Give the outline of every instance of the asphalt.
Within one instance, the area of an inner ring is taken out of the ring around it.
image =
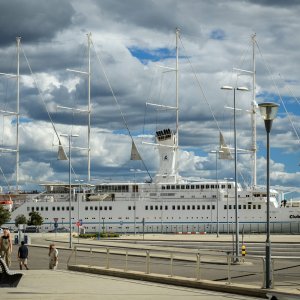
[[[251,296],[255,299],[264,298],[268,295],[276,294],[278,299],[300,299],[300,290],[296,288],[279,288],[267,290],[249,285],[219,283],[206,280],[199,280],[167,276],[158,274],[149,274],[113,269],[107,269],[94,266],[76,265],[69,265],[69,270],[36,270],[22,271],[24,275],[17,288],[0,288],[0,299],[80,299],[84,298],[95,299],[154,299],[158,300],[167,299],[246,299]],[[80,241],[79,246],[84,244],[95,245],[104,245],[117,248],[126,246],[126,239],[132,243],[127,246],[144,252],[144,245],[133,244],[130,240],[174,240],[179,242],[184,240],[197,241],[232,241],[232,236],[194,235],[149,235],[122,236],[120,240],[96,240]],[[62,247],[68,248],[68,234],[55,235],[51,234],[42,234],[38,235],[31,235],[32,246],[39,247],[45,247],[54,239]],[[291,244],[300,242],[300,235],[273,235],[272,242]],[[264,242],[265,238],[263,235],[249,235],[243,237],[245,242]],[[153,251],[157,246],[151,246]],[[74,243],[79,240],[73,239]]]

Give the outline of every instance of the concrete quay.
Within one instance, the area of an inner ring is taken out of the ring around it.
[[[171,299],[175,297],[180,299],[247,299],[247,297],[262,298],[276,294],[277,299],[300,299],[300,289],[287,287],[267,290],[257,287],[241,284],[229,284],[205,280],[198,280],[158,274],[147,274],[140,272],[127,271],[116,269],[107,269],[99,267],[73,264],[69,266],[69,271],[61,270],[54,271],[46,270],[35,270],[23,271],[24,275],[17,289],[0,288],[0,299],[79,299],[86,297],[93,299],[113,299],[154,299]],[[125,235],[118,239],[85,240],[81,239],[73,238],[74,245],[79,246],[91,247],[95,246],[123,248],[129,247],[144,254],[146,245],[134,243],[135,240],[157,241],[177,241],[180,248],[180,242],[187,241],[212,241],[225,242],[232,241],[232,236],[194,235],[174,235],[147,234],[143,235]],[[60,249],[68,249],[69,234],[53,234],[43,233],[31,235],[32,247],[47,247],[51,241],[55,241]],[[272,242],[289,244],[300,243],[300,235],[277,235],[272,237]],[[244,242],[265,242],[265,235],[244,235]],[[153,250],[160,247],[151,246]]]

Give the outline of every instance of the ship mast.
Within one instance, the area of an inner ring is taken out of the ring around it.
[[[17,96],[16,115],[16,192],[18,192],[19,186],[18,188],[19,182],[19,112],[20,92],[20,42],[21,38],[19,37],[16,38],[17,48]]]
[[[252,81],[253,79],[252,100],[251,118],[252,130],[252,149],[253,162],[252,160],[253,165],[252,170],[253,170],[253,174],[252,178],[253,182],[252,186],[256,186],[257,182],[257,147],[256,142],[257,144],[256,127],[256,110],[257,106],[256,99],[256,71],[255,50],[255,42],[256,34],[252,34],[252,49],[253,69],[253,74]]]
[[[179,52],[178,48],[179,34],[179,28],[176,28],[176,70],[175,68],[176,76],[176,134],[176,142],[174,152],[175,150],[175,159],[177,156],[178,149],[179,143]],[[176,158],[176,163],[175,168],[177,174],[178,168],[178,161]]]
[[[88,143],[87,149],[88,153],[88,177],[87,179],[89,183],[90,181],[90,173],[91,155],[90,143],[91,121],[91,58],[90,54],[91,42],[91,33],[89,33],[88,35],[87,33],[88,41],[88,139],[87,143]]]

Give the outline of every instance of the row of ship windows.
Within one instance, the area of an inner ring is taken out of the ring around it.
[[[171,210],[211,210],[209,209],[215,210],[215,205],[173,205]],[[149,205],[151,206],[146,205],[144,210],[167,210],[170,208],[166,205],[164,206],[162,205]],[[99,206],[89,206],[91,207],[86,206],[85,209],[86,211],[91,210],[95,210],[96,212],[99,208],[100,212],[102,210],[106,211],[108,210],[112,210],[112,206],[103,206],[105,207]],[[261,209],[261,205],[253,205],[249,204],[247,205],[243,204],[245,205],[238,205],[238,209]],[[48,211],[49,207],[27,207],[27,211]],[[63,207],[57,206],[58,207],[53,206],[51,211],[69,211],[69,207],[67,206],[68,207],[61,206]],[[234,209],[237,207],[234,205],[228,205],[228,209]],[[135,210],[135,206],[128,206],[128,210]],[[227,205],[224,205],[224,209],[227,210]],[[74,207],[72,206],[71,210],[74,211]]]
[[[166,190],[164,189],[170,190],[170,189],[174,190],[194,189],[220,189],[218,188],[226,189],[224,188],[230,189],[233,187],[231,186],[233,185],[229,184],[227,186],[224,184],[219,185],[215,184],[205,184],[207,185],[201,184],[203,185],[170,185],[162,186],[162,190]]]

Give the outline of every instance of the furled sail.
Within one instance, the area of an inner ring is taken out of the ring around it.
[[[58,151],[58,155],[57,159],[60,160],[68,160],[68,158],[60,141],[59,142]]]
[[[131,158],[129,159],[134,160],[141,160],[141,157],[138,151],[134,142],[135,141],[132,141],[131,156]]]
[[[220,144],[219,159],[225,159],[229,160],[234,158],[232,156],[229,148],[225,142],[224,138],[221,132],[220,133]]]

